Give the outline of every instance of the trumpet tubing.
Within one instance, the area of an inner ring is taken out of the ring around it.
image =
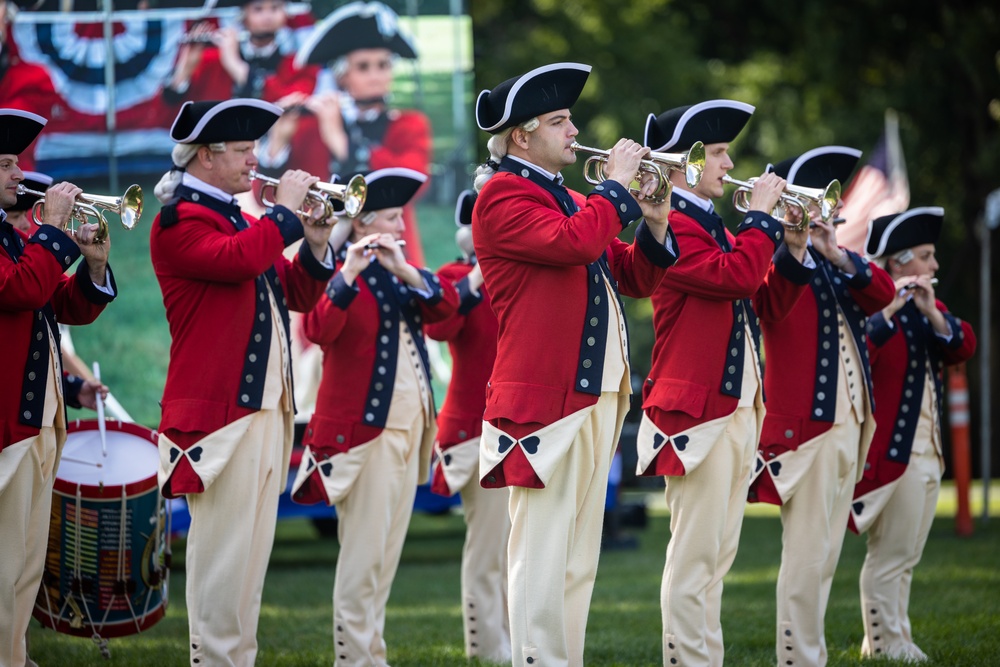
[[[102,211],[112,211],[118,214],[122,225],[127,230],[133,229],[140,220],[143,208],[143,194],[141,188],[137,183],[129,186],[121,197],[107,196],[84,193],[77,196],[70,222],[69,232],[76,233],[72,223],[86,224],[89,218],[95,218],[99,228],[95,238],[95,243],[103,243],[108,235],[108,227],[106,217]],[[44,224],[44,213],[45,193],[27,188],[19,183],[17,187],[17,195],[29,194],[40,197],[32,207],[32,215],[37,225]]]
[[[367,185],[362,175],[355,175],[345,184],[338,184],[323,182],[318,182],[312,185],[307,192],[305,201],[311,204],[310,209],[321,205],[324,210],[324,221],[329,221],[336,216],[333,201],[339,201],[343,203],[345,215],[352,218],[358,216],[366,200],[367,192]],[[261,180],[264,184],[261,191],[261,200],[265,206],[274,206],[273,199],[280,181],[278,179],[261,174],[255,170],[251,170],[250,175],[251,180]],[[308,210],[299,210],[295,212],[302,218],[311,217]],[[270,191],[271,197],[265,194]]]
[[[833,217],[841,201],[841,183],[834,178],[825,188],[810,188],[787,184],[780,196],[779,205],[772,210],[772,215],[788,228],[800,231],[814,225],[810,220],[808,209],[811,204],[816,204],[820,211],[820,218],[824,221],[835,225],[842,223],[843,219]],[[757,176],[744,181],[733,178],[726,174],[722,179],[724,183],[737,185],[737,189],[733,195],[733,205],[739,211],[745,213],[749,208],[750,195],[757,180]],[[784,219],[784,209],[788,206],[799,208],[803,217],[798,224]]]
[[[687,185],[693,188],[699,183],[705,164],[704,145],[697,141],[687,153],[650,153],[648,157],[641,161],[639,170],[634,179],[640,181],[643,172],[652,174],[658,184],[649,199],[655,203],[660,203],[669,199],[672,189],[669,177],[669,171],[678,171],[684,173]],[[596,185],[607,179],[605,169],[610,157],[610,151],[584,146],[575,141],[570,147],[576,152],[582,151],[591,154],[584,163],[584,178],[588,183]],[[637,195],[640,191],[636,188],[630,188],[630,192]]]

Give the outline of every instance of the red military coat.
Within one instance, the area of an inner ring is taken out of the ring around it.
[[[654,239],[644,222],[637,227],[635,241],[629,245],[616,238],[622,229],[641,216],[641,209],[627,190],[615,181],[605,181],[587,196],[557,186],[538,172],[508,157],[478,195],[473,214],[473,235],[475,248],[499,323],[497,355],[487,390],[484,420],[497,425],[501,420],[520,437],[597,403],[600,393],[610,305],[604,302],[606,277],[620,294],[642,298],[651,294],[677,257]],[[543,486],[521,445],[508,449],[501,444],[499,451],[510,452],[480,482],[486,488],[514,485],[533,487]],[[670,246],[676,252],[678,245],[670,232]]]
[[[316,461],[324,461],[374,440],[384,429],[390,409],[398,360],[400,322],[406,322],[418,349],[426,376],[430,379],[430,367],[422,331],[424,323],[443,320],[454,312],[458,304],[458,295],[454,288],[427,270],[419,270],[431,291],[430,297],[422,296],[398,280],[377,262],[373,262],[357,278],[353,286],[348,286],[339,270],[327,286],[326,295],[306,317],[304,323],[306,337],[323,348],[323,371],[314,413],[306,429],[302,442],[309,447]],[[330,475],[332,469],[320,464],[295,491],[294,500],[304,503],[328,502],[321,475]]]
[[[428,325],[424,331],[430,338],[447,342],[452,360],[452,375],[438,419],[437,443],[442,452],[481,435],[486,401],[486,387],[492,371],[497,351],[498,320],[492,310],[489,295],[485,285],[480,286],[478,297],[470,291],[467,277],[475,265],[468,261],[457,261],[444,265],[439,272],[440,278],[454,284],[460,297],[460,305],[456,313],[445,320]],[[433,492],[450,496],[455,490],[449,488],[440,467],[435,467],[431,483]]]
[[[280,206],[258,221],[244,214],[236,207],[182,185],[177,191],[178,201],[164,206],[151,227],[150,253],[154,271],[160,285],[171,335],[170,362],[163,394],[160,430],[184,449],[220,428],[260,409],[272,329],[271,312],[266,290],[269,284],[288,328],[287,309],[305,312],[314,306],[333,271],[317,261],[305,243],[291,262],[282,255],[284,248],[302,237],[302,225],[293,212]],[[202,486],[187,460],[180,462],[171,477],[172,494],[200,492]]]
[[[43,225],[30,237],[15,229],[4,219],[0,224],[0,326],[4,347],[4,360],[0,374],[0,449],[37,435],[40,428],[47,379],[49,372],[49,340],[46,328],[46,320],[57,342],[59,337],[56,321],[76,325],[92,323],[114,297],[99,290],[92,283],[86,262],[81,262],[74,277],[64,273],[81,254],[77,246],[64,232],[53,226]],[[116,291],[114,279],[109,270],[110,286]]]
[[[937,306],[951,326],[952,336],[948,342],[937,336],[927,320],[912,303],[908,303],[893,316],[891,326],[879,312],[868,319],[868,348],[871,354],[871,366],[875,397],[879,410],[879,420],[867,458],[862,478],[856,486],[849,524],[850,529],[858,533],[859,526],[868,527],[877,515],[867,497],[899,479],[908,465],[925,389],[926,363],[930,363],[936,393],[938,414],[942,414],[944,366],[963,362],[972,357],[976,347],[976,338],[971,325],[948,312],[944,303],[937,300]]]
[[[783,317],[800,297],[811,274],[781,244],[784,232],[780,223],[768,214],[752,211],[745,214],[735,236],[722,225],[721,219],[675,194],[670,219],[680,246],[681,257],[653,295],[655,337],[650,374],[643,386],[643,409],[656,428],[670,436],[734,413],[739,402],[744,363],[758,363],[757,359],[743,359],[745,316],[755,337],[759,338],[759,316]],[[654,443],[638,443],[658,450],[643,475],[685,475],[687,471],[678,453],[688,446],[688,437],[670,438],[656,438]]]
[[[430,121],[421,111],[391,109],[385,112],[385,128],[380,140],[374,142],[369,146],[370,154],[365,172],[395,167],[412,169],[429,176],[433,145]],[[286,167],[304,170],[325,180],[330,177],[332,157],[322,142],[316,117],[309,114],[303,114],[293,139]],[[405,229],[402,238],[406,243],[406,254],[409,261],[418,266],[425,265],[414,207],[419,194],[403,208]],[[354,173],[338,173],[341,184],[350,179]],[[427,188],[426,182],[421,191]]]
[[[830,430],[834,424],[839,354],[842,343],[838,338],[838,304],[859,353],[869,399],[873,397],[865,329],[867,318],[891,302],[894,295],[894,283],[885,271],[848,251],[857,271],[850,276],[839,271],[814,248],[809,248],[818,267],[810,282],[810,287],[785,317],[775,317],[770,313],[762,314],[766,359],[765,390],[768,396],[767,411],[760,440],[757,470],[761,474],[752,481],[749,500],[781,504],[781,498],[771,478],[781,474],[781,464],[773,465],[773,460]],[[873,414],[877,401],[869,405]],[[848,381],[862,381],[852,377]]]

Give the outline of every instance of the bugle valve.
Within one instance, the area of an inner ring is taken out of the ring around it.
[[[825,188],[809,188],[787,184],[779,197],[779,203],[770,214],[788,228],[798,231],[806,230],[811,224],[808,208],[812,204],[816,204],[820,210],[820,216],[823,221],[836,223],[833,216],[840,202],[841,194],[841,185],[837,179],[833,179]],[[733,178],[727,174],[722,177],[724,183],[736,185],[737,188],[733,195],[733,206],[742,213],[746,213],[749,209],[750,196],[758,178],[754,177],[743,181]],[[798,208],[802,218],[797,222],[785,218],[785,209],[789,206]]]
[[[108,226],[106,218],[102,211],[109,210],[118,214],[123,228],[130,231],[139,222],[143,207],[143,196],[141,188],[137,183],[129,186],[121,197],[95,195],[84,193],[77,196],[70,221],[69,232],[74,235],[76,230],[71,223],[86,224],[90,218],[94,218],[98,227],[94,242],[99,244],[104,242],[108,235]],[[44,216],[45,192],[36,191],[19,184],[17,188],[17,195],[31,195],[39,197],[32,208],[32,216],[37,225],[44,225]]]
[[[641,161],[639,170],[634,179],[640,182],[643,171],[649,173],[656,179],[656,188],[649,198],[653,203],[660,203],[669,199],[672,189],[672,185],[669,179],[669,171],[679,171],[684,173],[687,186],[693,188],[699,183],[705,164],[705,152],[702,142],[696,142],[687,153],[667,153],[651,152]],[[584,163],[584,178],[590,184],[595,185],[607,180],[605,169],[610,157],[610,151],[584,146],[575,141],[570,147],[575,151],[583,151],[591,154]],[[639,188],[629,188],[630,192],[636,196],[639,192]]]
[[[322,182],[315,183],[309,187],[305,200],[310,209],[321,206],[324,212],[323,221],[327,224],[334,224],[330,221],[336,216],[334,201],[342,202],[345,214],[349,217],[357,217],[366,201],[367,191],[367,185],[362,175],[355,175],[345,184],[337,184]],[[262,203],[266,206],[274,206],[274,198],[279,183],[279,179],[266,176],[252,169],[249,175],[251,179],[263,181],[263,186],[260,194]],[[309,210],[299,210],[295,212],[302,218],[312,217]]]

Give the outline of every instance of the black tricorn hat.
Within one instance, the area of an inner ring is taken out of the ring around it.
[[[281,107],[261,100],[248,98],[236,98],[224,101],[214,101],[186,102],[181,108],[171,128],[170,136],[177,143],[187,143],[206,144],[231,141],[255,141],[265,134],[282,114]]]
[[[456,226],[460,227],[470,226],[472,223],[472,216],[474,205],[478,195],[474,190],[468,189],[461,192],[458,197],[456,204],[455,217]]]
[[[38,135],[46,124],[48,120],[31,112],[15,109],[5,108],[0,110],[0,154],[18,155],[25,151]]]
[[[507,80],[490,90],[481,90],[476,103],[476,120],[480,129],[495,134],[542,114],[572,107],[580,96],[591,70],[591,66],[579,63],[566,62],[551,64],[534,69],[522,75]]]
[[[206,0],[204,3],[204,8],[209,10],[236,7],[243,7],[259,0]]]
[[[295,64],[298,68],[308,64],[325,64],[358,49],[371,49],[384,48],[404,58],[412,59],[417,57],[416,50],[410,38],[400,31],[397,14],[382,2],[365,2],[357,1],[340,7],[316,25],[295,56]]]
[[[365,180],[367,184],[367,195],[362,211],[367,212],[405,206],[412,198],[427,179],[426,175],[412,169],[398,167],[375,170],[365,175]]]
[[[30,171],[23,171],[24,177],[20,184],[28,189],[44,193],[53,181],[52,177],[42,173]],[[4,209],[6,212],[25,211],[32,209],[34,205],[41,197],[37,195],[25,193],[17,195],[17,200],[15,204]]]
[[[939,238],[945,209],[938,207],[918,207],[899,213],[879,217],[869,222],[865,246],[865,253],[870,258],[878,258],[892,255],[900,251],[923,244],[936,243]]]
[[[650,113],[647,118],[643,143],[655,152],[680,152],[689,150],[695,142],[700,141],[706,145],[717,143],[728,143],[735,139],[749,120],[755,109],[752,105],[732,100],[719,99],[702,102],[698,104],[671,109],[656,116]]]
[[[806,152],[799,156],[787,159],[773,167],[772,171],[784,179],[790,184],[810,188],[825,188],[834,178],[846,187],[863,151],[843,146],[823,146]]]

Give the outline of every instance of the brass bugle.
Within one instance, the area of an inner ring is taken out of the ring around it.
[[[837,179],[833,179],[825,188],[809,188],[787,184],[780,196],[779,205],[772,210],[771,214],[789,229],[800,231],[805,230],[810,224],[809,205],[814,202],[820,208],[821,220],[830,221],[840,202],[841,194],[841,185]],[[733,195],[733,206],[742,213],[746,213],[749,209],[750,194],[759,177],[755,177],[742,181],[726,175],[721,178],[724,183],[737,185],[737,189]],[[795,223],[785,218],[785,209],[788,205],[797,208],[801,211],[801,222]]]
[[[322,206],[324,210],[323,220],[328,224],[333,224],[333,219],[336,215],[333,201],[339,201],[343,203],[345,213],[349,218],[357,217],[366,201],[367,185],[362,175],[355,175],[345,184],[335,184],[323,182],[317,182],[310,186],[305,199],[311,204],[310,208],[317,206]],[[249,175],[251,179],[263,181],[264,185],[261,191],[261,201],[266,206],[274,206],[273,198],[280,180],[259,173],[252,169]],[[295,212],[302,218],[310,218],[310,212],[306,210],[299,210]],[[272,197],[266,196],[270,189]]]
[[[634,179],[639,181],[643,172],[651,173],[656,179],[658,185],[649,198],[653,203],[661,203],[669,199],[672,189],[672,185],[669,179],[669,171],[679,171],[684,173],[687,186],[693,188],[699,183],[705,164],[705,152],[702,142],[696,142],[687,153],[671,153],[651,152],[641,161],[639,170]],[[610,151],[584,146],[574,141],[570,148],[575,151],[582,151],[593,154],[584,162],[584,178],[590,184],[596,185],[606,180],[605,168],[610,156]],[[629,188],[631,194],[638,195],[639,188]]]
[[[383,247],[375,242],[365,244],[365,248],[371,250],[380,249]],[[406,240],[397,240],[396,245],[401,248],[406,246]]]
[[[94,242],[98,244],[105,242],[108,235],[108,225],[103,210],[110,210],[118,214],[123,228],[130,231],[139,222],[143,207],[143,196],[141,188],[137,183],[129,186],[121,197],[95,195],[83,193],[76,197],[68,229],[69,233],[75,234],[76,230],[72,223],[87,224],[90,218],[94,218],[99,227]],[[45,192],[36,191],[19,184],[16,191],[18,195],[33,195],[39,197],[32,208],[32,215],[37,226],[44,224],[44,214]]]

